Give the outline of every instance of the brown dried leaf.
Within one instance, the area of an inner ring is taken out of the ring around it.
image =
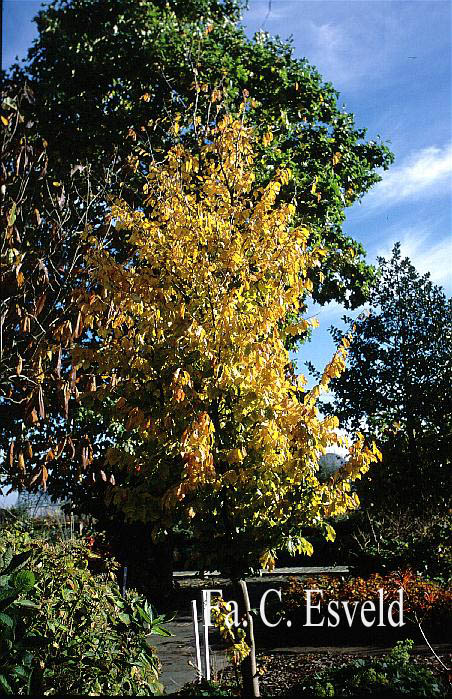
[[[76,384],[77,371],[77,367],[75,366],[73,366],[71,372],[70,379],[71,377],[71,389],[73,390],[75,388]]]
[[[25,471],[25,465],[24,456],[22,451],[20,451],[18,455],[18,468],[21,473],[24,473]]]
[[[63,391],[64,408],[64,412],[66,419],[68,416],[68,408],[71,392],[70,388],[68,384],[65,384]]]
[[[24,334],[30,332],[30,316],[26,315],[22,318],[21,323],[21,330]]]
[[[45,412],[43,395],[43,391],[42,386],[39,386],[38,396],[39,412],[41,419],[45,419]]]
[[[62,358],[62,347],[60,344],[59,349],[57,362],[56,369],[56,374],[58,378],[61,378]]]
[[[9,453],[9,463],[10,467],[12,467],[14,458],[15,440],[13,439],[10,444]]]
[[[32,472],[32,477],[28,485],[31,486],[33,485],[41,474],[41,466],[37,466]]]
[[[33,457],[33,453],[31,444],[28,440],[26,443],[26,452],[29,459],[32,459]]]
[[[82,325],[82,316],[80,311],[79,311],[76,322],[72,337],[75,339],[79,337],[81,335],[83,323]]]
[[[37,301],[35,309],[35,316],[38,316],[42,311],[44,307],[46,299],[46,293],[43,293],[39,298]]]
[[[75,447],[73,441],[71,437],[69,436],[67,439],[67,444],[70,448],[71,447],[72,452],[70,458],[72,459],[75,457],[76,453]]]
[[[48,471],[45,465],[42,468],[42,486],[44,491],[46,491],[46,485],[48,478]]]
[[[34,408],[33,408],[29,416],[29,420],[30,424],[34,424],[39,421],[39,420],[36,409]]]

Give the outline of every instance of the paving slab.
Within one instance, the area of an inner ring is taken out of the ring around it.
[[[149,637],[149,643],[156,648],[162,667],[160,681],[164,684],[166,695],[176,692],[185,684],[193,681],[197,678],[195,645],[192,619],[184,614],[163,626],[173,634],[170,638],[153,635]],[[212,677],[225,668],[228,663],[225,652],[212,630],[211,635],[210,650]],[[201,625],[201,617],[198,621]]]
[[[170,694],[177,691],[185,684],[192,681],[196,678],[196,672],[194,667],[195,659],[195,653],[193,643],[193,628],[191,620],[178,619],[164,625],[173,634],[171,637],[151,636],[149,640],[152,645],[156,647],[159,659],[162,665],[162,672],[160,680],[164,685],[166,693]]]

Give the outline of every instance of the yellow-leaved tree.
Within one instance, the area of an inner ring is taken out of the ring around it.
[[[378,449],[365,446],[361,435],[350,448],[347,463],[326,482],[318,480],[319,457],[329,446],[339,443],[337,418],[322,418],[316,403],[330,379],[343,371],[349,338],[345,338],[316,388],[306,391],[304,377],[295,375],[285,345],[286,336],[308,329],[300,299],[309,297],[312,287],[307,272],[322,265],[323,249],[307,245],[310,231],[292,226],[293,205],[278,202],[278,194],[290,179],[290,171],[280,170],[265,189],[255,183],[253,133],[246,125],[245,108],[240,119],[225,115],[205,129],[194,146],[175,145],[161,163],[150,164],[141,210],[131,210],[121,201],[113,202],[112,217],[129,244],[130,255],[119,263],[94,237],[87,261],[96,293],[80,297],[83,322],[99,339],[97,346],[74,351],[73,362],[99,378],[88,387],[91,401],[114,400],[111,416],[123,426],[124,440],[106,449],[104,473],[110,484],[110,497],[127,515],[153,522],[156,539],[182,519],[188,522],[205,567],[216,567],[236,581],[251,569],[274,564],[275,550],[284,548],[309,554],[313,546],[302,536],[307,527],[319,527],[328,539],[335,537],[329,519],[358,506],[350,484],[378,458]]]

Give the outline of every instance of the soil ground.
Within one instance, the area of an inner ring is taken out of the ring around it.
[[[260,684],[260,689],[262,696],[279,696],[284,695],[295,685],[305,680],[309,676],[332,667],[337,667],[354,659],[381,655],[387,653],[391,648],[377,648],[368,645],[367,647],[317,648],[301,648],[275,649],[258,654],[257,660],[259,669],[261,673]],[[427,668],[447,682],[444,669],[434,657],[429,649],[425,645],[413,647],[413,661]],[[436,645],[435,651],[444,664],[450,668],[452,659],[452,646],[444,646]]]

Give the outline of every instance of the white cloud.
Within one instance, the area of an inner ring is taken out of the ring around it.
[[[442,148],[431,146],[413,152],[398,166],[394,166],[387,172],[383,174],[383,179],[366,197],[366,205],[393,205],[404,200],[444,193],[451,190],[452,178],[452,142]]]
[[[341,90],[347,86],[356,85],[369,73],[374,73],[377,68],[381,72],[387,49],[378,38],[387,23],[387,16],[367,1],[364,5],[367,11],[364,16],[359,2],[354,6],[349,3],[338,3],[325,1],[315,2],[273,0],[270,11],[268,0],[251,0],[249,8],[244,17],[245,25],[254,31],[263,28],[271,33],[286,37],[289,33],[294,36],[297,56],[306,56],[311,64],[316,66],[325,79],[330,81]],[[328,8],[321,9],[324,4]]]
[[[406,91],[405,86],[422,85],[426,77],[422,67],[432,61],[432,50],[441,52],[445,63],[449,54],[449,37],[446,28],[450,22],[449,3],[434,2],[435,12],[431,8],[432,0],[399,2],[392,0],[301,0],[271,0],[250,0],[248,11],[244,13],[244,22],[251,33],[261,28],[263,23],[265,29],[284,38],[293,34],[296,56],[306,57],[335,88],[349,97],[355,91],[368,97],[372,95],[377,112],[382,108],[379,90],[386,91],[392,86],[397,103]],[[441,54],[437,54],[434,60],[435,64]]]
[[[323,51],[324,59],[330,61],[337,58],[339,53],[345,50],[346,44],[346,37],[344,31],[341,26],[328,23],[318,25],[311,21],[310,24],[311,31],[315,38],[318,48]]]
[[[387,5],[374,2],[337,3],[327,1],[322,4],[326,5],[324,12],[316,12],[310,18],[302,11],[295,13],[294,19],[297,21],[296,42],[300,55],[306,55],[310,63],[315,65],[326,80],[330,80],[339,91],[345,90],[349,91],[367,84],[371,75],[373,80],[381,79],[394,64],[401,31],[400,24],[390,11]],[[306,3],[302,6],[310,5],[311,11],[316,4]]]
[[[331,318],[336,318],[340,312],[343,314],[346,312],[344,306],[336,301],[333,301],[321,306],[317,304],[313,304],[313,306],[310,310],[310,315],[317,317],[320,323],[328,322]]]
[[[318,67],[326,78],[343,87],[361,78],[365,71],[363,60],[356,60],[360,51],[358,43],[353,40],[352,31],[343,25],[328,23],[320,24],[310,21],[305,28],[311,44],[311,50],[309,56],[310,61]]]
[[[250,23],[256,23],[257,25],[256,30],[262,29],[273,33],[273,29],[269,25],[280,19],[286,19],[293,11],[293,7],[292,3],[272,2],[270,9],[268,0],[262,0],[258,1],[254,0],[249,6],[244,15],[246,25]]]

